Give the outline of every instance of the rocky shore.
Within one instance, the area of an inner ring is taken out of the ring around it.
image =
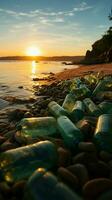
[[[97,80],[101,80],[107,75],[112,75],[112,64],[105,64],[106,65],[82,66],[78,67],[80,68],[67,70],[56,75],[52,74],[48,79],[48,85],[36,86],[34,87],[35,99],[31,99],[26,101],[20,102],[26,105],[26,109],[19,109],[19,108],[8,111],[6,110],[7,104],[4,104],[10,100],[6,99],[0,104],[0,154],[9,150],[28,145],[38,142],[48,140],[54,143],[56,146],[58,154],[58,161],[55,167],[55,169],[51,169],[51,172],[62,182],[75,193],[80,197],[75,198],[77,200],[80,198],[86,200],[94,200],[92,199],[101,200],[108,200],[112,199],[112,152],[108,152],[104,150],[99,150],[92,140],[97,124],[98,116],[88,114],[88,112],[86,111],[83,119],[79,120],[75,125],[80,129],[84,136],[84,141],[78,143],[77,152],[75,152],[65,146],[63,139],[59,133],[54,137],[46,136],[44,137],[40,136],[36,138],[29,137],[25,137],[21,135],[21,127],[19,127],[20,120],[24,118],[38,117],[42,117],[51,116],[51,115],[48,109],[48,104],[52,101],[56,101],[61,107],[67,94],[69,94],[72,86],[73,78],[75,77],[79,77],[81,82],[86,85],[91,92],[93,92],[97,84]],[[0,199],[3,200],[7,199],[10,200],[14,200],[25,199],[24,194],[26,190],[27,179],[23,179],[19,181],[11,183],[7,183],[1,176],[0,183]],[[97,96],[91,97],[92,101],[97,105],[104,101],[108,102],[112,104],[112,95],[102,96]],[[85,75],[89,75],[95,77],[96,82],[92,83],[85,79]],[[77,100],[83,101],[86,96],[82,96]],[[17,101],[13,99],[13,103],[17,103]],[[112,88],[111,86],[110,92],[112,92]]]

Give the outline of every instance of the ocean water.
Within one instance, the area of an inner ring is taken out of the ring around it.
[[[43,84],[43,82],[35,82],[34,83],[33,78],[40,78],[48,76],[50,72],[57,73],[62,71],[66,68],[72,68],[76,67],[77,68],[78,66],[69,65],[67,66],[64,65],[60,62],[41,62],[37,63],[34,61],[12,61],[14,62],[11,61],[7,62],[0,62],[0,97],[14,96],[15,97],[22,98],[26,98],[33,97],[33,85],[36,85]],[[22,90],[21,88],[20,90],[19,86],[23,86]]]

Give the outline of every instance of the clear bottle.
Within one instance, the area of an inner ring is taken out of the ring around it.
[[[47,169],[50,169],[56,165],[58,156],[56,147],[52,142],[48,141],[43,141],[34,144],[18,148],[4,152],[0,155],[0,171],[2,174],[4,180],[8,182],[12,182],[27,178],[38,168],[43,167]]]
[[[76,101],[75,96],[76,95],[68,94],[65,98],[64,102],[63,103],[62,107],[68,111],[69,112],[71,112],[74,106]]]
[[[85,109],[84,105],[82,101],[76,101],[76,102],[73,108],[71,114],[70,112],[71,119],[75,122],[76,122],[83,118],[84,116]]]
[[[94,136],[94,141],[96,145],[99,150],[104,150],[108,152],[112,153],[112,115],[110,114],[104,114],[100,116],[98,120]]]
[[[48,105],[49,111],[53,116],[57,118],[58,117],[59,117],[63,115],[67,115],[68,116],[69,115],[67,111],[54,101],[50,102]]]
[[[56,119],[53,117],[38,117],[36,118],[26,118],[22,119],[20,123],[18,124],[20,125],[22,129],[21,130],[22,135],[24,135],[26,137],[31,136],[33,138],[37,138],[39,136],[51,136],[56,134],[57,132],[57,128]]]
[[[62,117],[59,117],[57,121],[59,130],[64,141],[65,146],[70,149],[76,150],[79,142],[82,141],[83,141],[83,135],[77,127],[73,124],[69,118],[65,116],[60,116]]]
[[[57,180],[56,176],[54,176],[51,172],[47,172],[45,169],[39,168],[41,169],[36,170],[33,174],[29,179],[26,186],[25,191],[25,195],[24,200],[81,200],[81,198],[74,192],[69,189],[66,185],[62,183]]]
[[[102,113],[102,112],[98,106],[89,98],[84,99],[83,101],[85,105],[85,107],[88,113],[93,116],[97,117],[101,115]]]

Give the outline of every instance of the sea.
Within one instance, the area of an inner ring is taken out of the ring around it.
[[[67,69],[76,68],[78,68],[78,65],[74,66],[75,65],[63,65],[62,62],[51,62],[53,61],[48,62],[40,61],[41,62],[31,61],[1,61],[0,64],[0,98],[9,97],[11,96],[19,98],[25,98],[34,97],[34,93],[33,86],[36,85],[42,85],[43,83],[43,81],[32,81],[36,78],[41,78],[49,76],[49,73],[57,73]]]

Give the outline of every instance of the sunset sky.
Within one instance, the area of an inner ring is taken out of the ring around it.
[[[101,37],[103,33],[107,30],[111,23],[109,22],[108,18],[112,5],[112,0],[84,0],[86,1],[78,0],[0,0],[0,56],[15,55],[25,55],[28,48],[33,46],[38,48],[41,52],[43,56],[51,56],[56,55],[60,56],[65,55],[84,55],[87,49],[91,49],[91,44]]]

